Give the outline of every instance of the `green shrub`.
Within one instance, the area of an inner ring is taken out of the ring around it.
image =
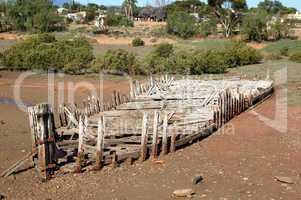
[[[243,19],[241,30],[242,34],[245,34],[247,38],[247,40],[252,41],[256,41],[260,42],[264,40],[267,40],[268,35],[267,32],[267,23],[269,20],[269,16],[266,10],[256,9],[255,10],[248,13]]]
[[[260,62],[262,58],[260,54],[254,49],[241,42],[232,42],[228,44],[227,43],[226,48],[220,49],[203,50],[195,52],[186,52],[182,51],[178,52],[174,52],[172,45],[164,44],[159,45],[154,51],[144,59],[143,64],[146,71],[152,74],[157,73],[172,73],[189,74],[216,73],[222,73],[226,72],[227,68],[236,67],[243,65],[252,64]]]
[[[156,48],[153,53],[154,54],[159,57],[169,57],[174,51],[173,45],[168,43],[163,43],[159,44]]]
[[[298,53],[295,53],[290,56],[290,60],[294,61],[295,62],[301,63],[301,52],[296,52]]]
[[[144,42],[142,39],[137,37],[138,38],[134,38],[132,41],[132,45],[133,47],[144,46],[145,43]]]
[[[168,33],[173,34],[185,39],[189,38],[195,35],[197,31],[197,27],[195,18],[186,12],[181,11],[179,12],[175,12],[168,16],[167,21],[167,29]]]
[[[220,52],[223,54],[224,54],[224,59],[229,68],[251,64],[255,64],[258,63],[262,60],[262,56],[261,55],[256,49],[249,47],[244,43],[240,42],[232,42],[232,43],[228,45],[225,49]]]
[[[170,73],[187,74],[191,74],[191,69],[195,67],[195,60],[193,56],[193,54],[188,53],[185,51],[179,51],[181,52],[174,53],[170,56],[168,64],[168,70]]]
[[[206,73],[213,74],[224,73],[228,67],[224,59],[224,54],[216,50],[210,50],[208,51],[204,51],[196,52],[194,55],[194,61],[195,65],[194,68],[191,69],[192,74],[199,74]]]
[[[216,34],[217,32],[217,27],[216,23],[217,24],[216,20],[212,19],[210,19],[206,21],[201,21],[203,22],[199,23],[198,29],[198,32],[201,36],[206,37],[212,34]]]
[[[92,48],[86,39],[82,38],[75,38],[72,40],[57,40],[53,35],[49,34],[40,34],[42,35],[37,35],[30,38],[11,47],[3,52],[2,55],[1,63],[11,69],[28,70],[36,69],[41,70],[53,69],[58,70],[62,70],[68,73],[79,73],[83,72],[89,68],[91,62],[94,58]]]
[[[115,14],[113,13],[109,13],[107,16],[107,25],[109,26],[113,26],[122,27],[120,26],[129,27],[133,27],[134,25],[133,21],[128,18],[124,16]]]
[[[286,45],[284,48],[283,46],[280,50],[280,54],[283,56],[288,56],[289,49]]]
[[[153,74],[158,73],[169,72],[170,63],[169,62],[169,58],[174,52],[173,45],[171,44],[166,43],[162,43],[158,45],[153,52],[152,52],[144,58],[143,63],[144,67],[148,73]]]
[[[138,63],[135,55],[123,49],[119,49],[117,50],[108,50],[105,54],[103,58],[101,58],[97,59],[97,61],[94,65],[94,70],[103,70],[107,71],[111,73],[118,74],[127,73],[131,75],[136,74],[140,74],[144,72],[138,67]],[[99,64],[98,66],[96,65]]]

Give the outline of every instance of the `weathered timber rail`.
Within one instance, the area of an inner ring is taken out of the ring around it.
[[[113,93],[111,102],[105,103],[94,97],[89,98],[85,103],[84,109],[80,109],[75,105],[62,105],[58,113],[61,126],[55,130],[52,109],[46,104],[39,105],[29,108],[29,113],[33,145],[34,158],[35,164],[41,178],[46,180],[53,175],[69,172],[81,172],[87,170],[100,170],[105,164],[115,167],[121,162],[131,163],[135,160],[143,161],[148,158],[155,159],[159,156],[174,152],[178,149],[207,136],[221,127],[231,119],[265,99],[273,93],[273,86],[271,81],[252,81],[236,79],[230,80],[178,80],[165,76],[158,79],[150,79],[143,83],[137,81],[130,84],[131,89],[129,95],[122,95],[117,92]]]

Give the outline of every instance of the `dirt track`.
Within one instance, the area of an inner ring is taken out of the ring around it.
[[[128,167],[122,165],[116,169],[111,169],[107,167],[102,171],[73,175],[68,175],[56,178],[47,183],[40,184],[33,169],[6,179],[0,179],[0,193],[9,199],[126,199],[132,200],[139,199],[174,199],[171,195],[174,189],[193,188],[196,194],[194,199],[300,199],[301,191],[301,172],[300,168],[301,158],[301,136],[300,132],[301,106],[288,107],[288,131],[285,135],[271,128],[261,121],[251,112],[245,113],[231,121],[224,130],[219,131],[205,140],[178,151],[174,154],[163,157],[161,165],[147,160],[144,164],[136,163],[132,166]],[[0,172],[30,150],[30,142],[29,129],[26,115],[18,110],[15,105],[0,104],[0,164]],[[24,98],[26,102],[37,103],[46,100],[46,76],[34,76],[22,85]],[[19,73],[1,72],[0,85],[0,97],[12,97],[12,84]],[[275,107],[275,97],[256,107],[255,111],[273,119]],[[107,80],[105,84],[105,94],[109,94],[114,88],[124,91],[127,91],[127,82],[119,80]],[[288,185],[275,181],[273,176],[287,176],[293,179],[294,184]],[[79,81],[85,79],[95,83],[95,77],[67,76],[65,80]],[[204,177],[204,181],[198,185],[192,185],[192,177],[199,174]],[[86,91],[78,90],[78,97],[86,96]]]

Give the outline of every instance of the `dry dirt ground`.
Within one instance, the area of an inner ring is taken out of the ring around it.
[[[136,162],[131,166],[126,166],[122,164],[116,169],[105,167],[102,171],[79,174],[71,174],[55,178],[46,183],[40,183],[33,169],[24,172],[7,178],[0,178],[0,193],[8,199],[43,199],[47,200],[66,199],[108,199],[129,200],[152,199],[173,199],[172,192],[176,189],[192,188],[195,192],[194,199],[232,200],[243,199],[284,199],[288,200],[301,199],[301,171],[300,167],[301,161],[301,109],[300,104],[288,107],[288,133],[281,133],[262,122],[253,112],[249,111],[230,121],[228,125],[211,136],[184,149],[179,150],[175,153],[159,158],[162,162],[156,163],[152,161],[141,163]],[[20,73],[1,71],[0,77],[0,172],[30,151],[30,142],[29,125],[26,114],[13,105],[10,100],[13,96],[13,83]],[[22,97],[26,103],[33,104],[47,100],[47,75],[33,75],[22,84]],[[129,87],[127,81],[112,78],[104,81],[104,92],[107,99],[110,93],[115,89],[127,92]],[[275,96],[253,110],[273,119],[275,113]],[[97,85],[97,76],[66,76],[62,78],[56,78],[55,84],[64,81],[65,85],[70,81],[77,83],[84,80]],[[274,176],[284,176],[289,177],[293,180],[294,184],[284,184],[275,180]],[[196,175],[202,175],[204,179],[199,185],[192,185],[192,178]],[[83,88],[79,88],[76,95],[78,102],[81,97],[86,97],[87,91]]]

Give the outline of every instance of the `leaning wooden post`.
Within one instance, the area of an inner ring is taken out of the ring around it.
[[[83,145],[84,129],[85,129],[84,126],[84,122],[82,116],[80,116],[79,121],[79,131],[78,136],[79,134],[78,138],[79,136],[78,143],[78,150],[76,162],[75,171],[77,173],[81,172],[82,163],[84,158],[84,150]]]
[[[168,137],[167,133],[168,125],[168,115],[169,114],[165,113],[163,122],[163,126],[162,141],[162,153],[163,155],[167,154],[168,150]]]
[[[151,155],[152,159],[155,159],[157,157],[158,145],[158,127],[159,115],[158,111],[155,111],[154,114],[153,130],[152,147]]]
[[[141,142],[141,146],[140,161],[144,161],[146,159],[147,153],[147,145],[148,135],[147,131],[148,127],[148,113],[145,112],[143,115],[142,127]]]
[[[105,131],[104,120],[104,116],[100,116],[102,117],[98,120],[97,140],[96,147],[96,163],[94,169],[97,170],[101,169],[103,165],[103,158],[104,140]]]

